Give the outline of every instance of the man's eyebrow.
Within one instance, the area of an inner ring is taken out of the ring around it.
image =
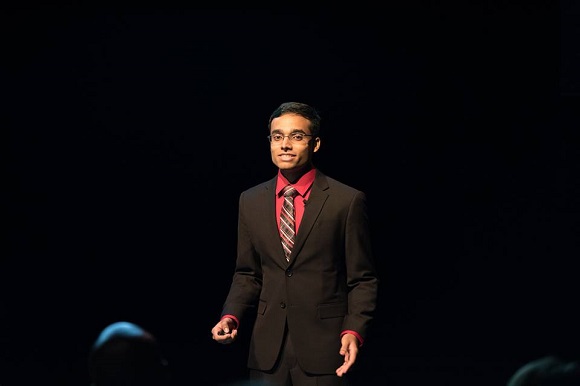
[[[305,134],[307,133],[302,129],[295,129],[290,132],[290,134],[298,133]],[[273,129],[271,133],[282,133],[282,130],[278,129]]]

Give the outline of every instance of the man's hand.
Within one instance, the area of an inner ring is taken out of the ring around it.
[[[344,356],[344,363],[336,370],[336,374],[340,377],[347,373],[351,366],[355,363],[359,349],[359,343],[356,337],[351,334],[347,333],[342,336],[341,341],[340,355]]]
[[[230,318],[224,318],[217,323],[211,330],[212,335],[212,339],[222,344],[229,344],[233,342],[236,338],[237,334],[237,327],[235,322]]]

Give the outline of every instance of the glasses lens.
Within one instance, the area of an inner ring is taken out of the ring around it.
[[[272,134],[268,136],[269,141],[272,142],[281,142],[287,137],[293,142],[300,142],[304,140],[304,138],[308,135],[301,133],[292,133],[291,135],[285,136],[281,134]]]

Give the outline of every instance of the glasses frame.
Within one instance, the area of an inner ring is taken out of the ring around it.
[[[293,135],[300,135],[306,137],[313,137],[313,135],[305,134],[301,132],[297,132],[287,135],[283,135],[279,133],[273,134],[268,135],[267,138],[268,139],[270,143],[283,143],[285,137],[286,138],[287,137],[293,143],[300,143],[304,141],[300,140],[302,141],[294,141],[292,138]],[[275,141],[272,140],[272,135],[280,135],[283,137],[282,138],[279,142]]]

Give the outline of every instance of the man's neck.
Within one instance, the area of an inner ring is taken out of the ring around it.
[[[297,182],[302,176],[314,168],[315,167],[311,164],[307,165],[303,166],[305,167],[300,168],[285,170],[281,170],[281,174],[291,183],[293,184]]]

